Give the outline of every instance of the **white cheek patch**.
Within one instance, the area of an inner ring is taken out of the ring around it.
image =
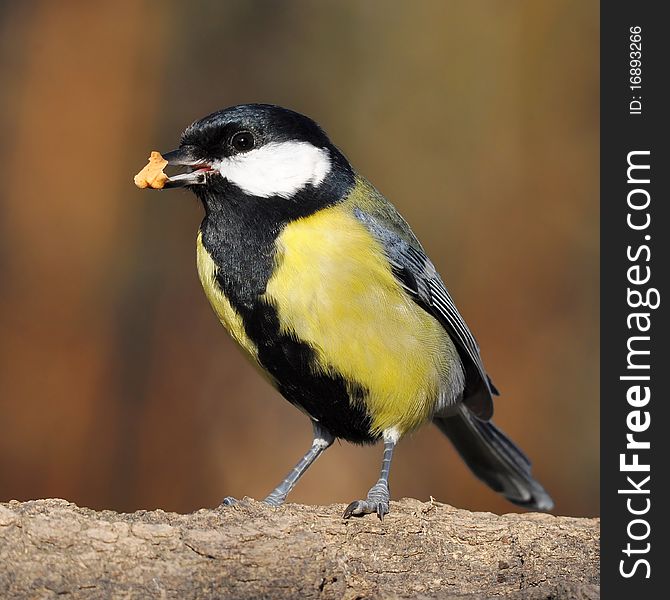
[[[308,184],[315,186],[322,182],[331,169],[331,163],[328,151],[306,142],[287,141],[289,142],[272,143],[239,155],[221,160],[216,167],[225,178],[248,194],[261,197],[281,196],[288,199]]]

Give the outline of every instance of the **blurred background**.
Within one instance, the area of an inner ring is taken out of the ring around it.
[[[131,182],[152,149],[173,149],[185,125],[217,109],[242,102],[274,102],[308,114],[322,125],[358,169],[400,208],[423,243],[480,343],[485,363],[502,395],[496,403],[496,422],[533,457],[534,472],[556,499],[557,514],[596,515],[599,507],[599,253],[599,53],[598,2],[577,0],[515,1],[312,1],[92,2],[0,2],[0,174],[0,500],[61,497],[92,508],[189,510],[215,506],[227,495],[261,498],[280,480],[311,443],[310,423],[261,379],[219,325],[202,292],[195,269],[195,236],[203,211],[188,192],[138,191]],[[446,439],[427,426],[399,444],[391,475],[392,496],[438,499],[464,508],[502,512],[516,510],[472,477]],[[363,495],[378,476],[382,447],[362,448],[343,443],[335,445],[304,478],[290,499],[306,503],[348,502]]]

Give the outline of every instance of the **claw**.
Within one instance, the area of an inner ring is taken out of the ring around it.
[[[368,499],[369,500],[358,500],[354,501],[348,505],[343,514],[343,519],[348,519],[353,516],[363,516],[367,514],[371,514],[376,513],[379,519],[383,521],[385,515],[389,513],[389,504],[385,501],[376,501]]]
[[[226,496],[222,502],[221,506],[225,506],[230,507],[228,506],[233,506],[239,503],[239,501],[233,497],[228,496],[227,498]]]
[[[345,510],[343,514],[343,519],[348,519],[353,516],[362,516],[367,513],[365,512],[364,507],[365,501],[357,500],[350,503]]]
[[[271,494],[263,500],[263,503],[269,506],[274,508],[278,508],[282,506],[285,500],[285,498],[274,496]]]

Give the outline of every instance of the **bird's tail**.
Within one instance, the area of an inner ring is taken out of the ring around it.
[[[545,511],[552,510],[554,502],[544,489],[531,475],[531,463],[522,451],[499,429],[492,423],[477,419],[466,406],[461,405],[457,414],[450,417],[435,417],[434,422],[438,427],[450,440],[476,476],[486,483],[494,490],[503,494],[508,500],[525,508]]]

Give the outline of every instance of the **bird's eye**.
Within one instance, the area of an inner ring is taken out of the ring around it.
[[[245,152],[251,150],[254,146],[254,138],[251,132],[247,131],[241,131],[234,134],[231,139],[230,143],[233,148],[239,152]]]

